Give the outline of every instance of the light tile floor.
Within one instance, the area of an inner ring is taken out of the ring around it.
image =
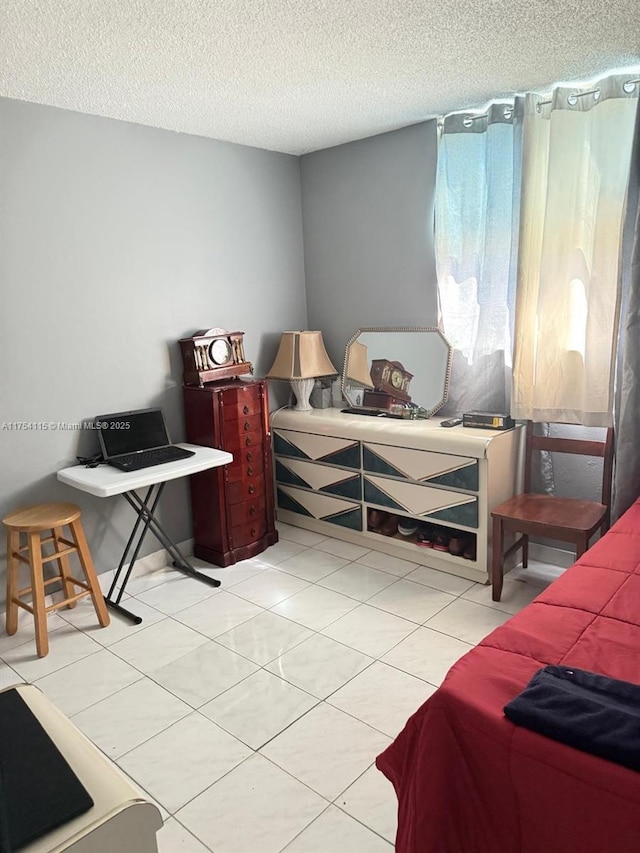
[[[375,756],[399,733],[408,717],[438,688],[450,666],[492,630],[531,601],[562,569],[533,561],[528,570],[514,570],[505,580],[502,602],[493,603],[489,587],[280,523],[280,542],[252,560],[223,569],[194,561],[223,584],[218,590],[166,567],[130,580],[127,607],[145,620],[136,626],[111,611],[111,627],[100,629],[88,601],[49,617],[51,654],[41,660],[36,657],[31,616],[21,612],[19,633],[11,637],[0,632],[0,688],[22,680],[36,683],[76,725],[159,805],[165,822],[158,836],[159,853],[325,853],[334,849],[358,853],[392,853],[397,807],[391,784],[374,767]]]

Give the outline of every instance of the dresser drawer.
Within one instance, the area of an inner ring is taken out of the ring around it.
[[[262,410],[262,397],[258,394],[250,394],[246,392],[237,394],[238,399],[233,401],[225,399],[223,407],[223,417],[224,421],[231,421],[257,414],[261,414]]]
[[[363,442],[363,471],[406,479],[410,481],[451,487],[477,492],[479,488],[478,459],[429,451]]]
[[[244,436],[250,433],[261,432],[262,428],[262,415],[258,413],[256,414],[248,415],[233,419],[228,420],[225,418],[223,427],[225,438],[225,450],[228,446],[228,441],[233,440],[233,436]]]
[[[233,454],[234,460],[241,458],[248,462],[253,460],[246,456],[247,453],[252,453],[254,459],[263,454],[263,435],[261,430],[256,430],[245,433],[236,433],[225,436],[224,449]]]
[[[232,548],[238,548],[250,544],[263,537],[266,532],[266,519],[262,518],[247,524],[232,527],[230,538]]]
[[[234,461],[227,466],[227,470],[242,465],[249,465],[254,466],[257,464],[264,465],[264,449],[261,442],[254,444],[245,445],[242,439],[238,447],[228,451],[233,453]]]
[[[360,442],[349,439],[285,430],[274,430],[274,451],[278,456],[309,460],[359,470],[361,466]]]
[[[366,474],[363,476],[364,500],[369,504],[392,511],[396,510],[420,518],[474,528],[478,528],[478,496],[420,484]]]
[[[237,482],[243,480],[249,481],[263,476],[264,466],[262,459],[255,461],[247,462],[243,460],[235,461],[226,467],[226,475],[228,483]]]
[[[228,483],[226,489],[229,504],[236,504],[260,497],[264,494],[264,475],[263,474],[252,479]]]
[[[312,491],[308,491],[285,485],[277,485],[277,505],[282,509],[304,516],[321,520],[328,523],[358,531],[362,531],[362,503],[350,501]]]
[[[298,459],[276,458],[276,479],[278,483],[308,488],[321,492],[358,500],[362,499],[361,473],[353,471]]]
[[[244,383],[224,388],[224,403],[225,407],[253,400],[258,400],[258,406],[262,406],[262,401],[264,397],[260,383],[253,383],[244,382]]]
[[[260,495],[254,499],[237,504],[230,505],[230,519],[232,527],[249,524],[264,516],[265,508],[265,501],[264,496]]]

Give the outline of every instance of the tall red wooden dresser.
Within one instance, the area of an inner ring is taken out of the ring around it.
[[[223,567],[254,556],[278,541],[275,520],[271,440],[267,387],[265,379],[244,380],[232,379],[199,387],[184,387],[186,439],[191,443],[223,449],[233,454],[233,463],[196,474],[190,478],[195,556]]]

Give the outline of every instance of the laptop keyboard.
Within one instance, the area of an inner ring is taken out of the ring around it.
[[[110,461],[110,464],[127,471],[133,471],[186,458],[195,455],[193,451],[171,445],[172,446],[161,447],[126,455],[122,455]]]

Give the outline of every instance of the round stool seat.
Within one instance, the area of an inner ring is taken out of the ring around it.
[[[24,532],[32,532],[50,529],[71,523],[79,518],[81,514],[80,508],[73,503],[56,502],[39,504],[21,508],[12,512],[3,518],[3,523],[7,528]]]

